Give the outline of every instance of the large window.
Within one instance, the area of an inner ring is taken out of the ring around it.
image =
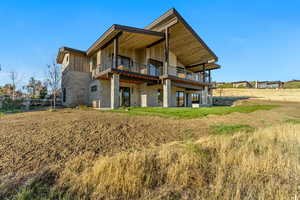
[[[97,55],[94,55],[92,58],[92,69],[96,69],[97,65]]]
[[[162,74],[163,64],[163,62],[157,60],[151,59],[149,59],[149,75],[158,76]]]
[[[125,56],[120,56],[119,54],[118,59],[118,64],[119,66],[123,66],[125,69],[129,69],[131,61],[131,59],[130,58]]]
[[[91,92],[96,92],[97,90],[97,85],[93,85],[92,87],[91,85]]]
[[[195,93],[193,93],[192,96],[192,103],[199,103],[200,97],[200,95]]]
[[[184,107],[185,103],[184,99],[185,97],[184,92],[182,91],[176,91],[176,103],[177,107]]]

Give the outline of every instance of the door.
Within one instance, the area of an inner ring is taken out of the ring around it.
[[[130,107],[130,88],[128,87],[120,87],[120,106],[123,107],[121,106],[126,107]]]
[[[189,94],[187,93],[185,93],[186,98],[185,99],[185,107],[189,107],[189,104],[188,106],[189,102]]]
[[[176,91],[176,103],[177,107],[184,107],[185,103],[185,102],[184,99],[185,101],[185,96],[183,91]]]

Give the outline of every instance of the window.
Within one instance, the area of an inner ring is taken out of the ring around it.
[[[192,96],[192,103],[199,103],[200,97],[200,95],[195,93],[193,93]]]
[[[184,92],[182,91],[176,91],[176,103],[177,107],[184,107],[185,103],[184,99],[185,97]]]
[[[149,59],[149,75],[158,76],[161,74],[162,74],[163,66],[163,62],[152,59]]]
[[[161,105],[163,101],[163,97],[162,90],[160,89],[158,89],[157,94],[157,101],[159,105]]]
[[[97,91],[97,85],[93,85],[92,87],[91,85],[91,92],[93,92]]]
[[[96,69],[97,63],[97,57],[95,54],[92,58],[92,69]]]
[[[123,56],[118,56],[118,65],[120,65],[126,68],[129,68],[130,67],[131,59],[129,57]]]
[[[177,74],[181,74],[184,73],[184,68],[180,67],[176,67],[176,72]]]
[[[66,88],[63,88],[63,102],[66,102]]]

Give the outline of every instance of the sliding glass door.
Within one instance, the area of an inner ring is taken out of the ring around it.
[[[176,91],[176,106],[179,107],[184,107],[185,105],[185,93],[182,91]]]
[[[128,87],[120,87],[120,104],[121,108],[122,106],[126,107],[130,107],[130,88]]]

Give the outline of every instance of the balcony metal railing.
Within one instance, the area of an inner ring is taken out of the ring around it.
[[[209,74],[207,73],[195,73],[185,69],[181,67],[169,66],[168,71],[168,72],[170,75],[174,75],[178,77],[179,78],[190,80],[204,82],[209,82]]]
[[[154,76],[158,76],[162,75],[162,70],[153,66],[154,65],[147,65],[132,61],[126,62],[122,61],[119,57],[117,63],[117,65],[116,69],[125,71],[130,72],[138,73],[148,75]],[[102,63],[95,66],[92,72],[93,77],[94,76],[104,71],[113,67],[113,59],[107,58],[103,60]]]
[[[132,61],[127,60],[123,60],[120,58],[118,58],[117,65],[116,69],[125,71],[130,72],[138,73],[148,75],[155,76],[159,76],[163,75],[163,68],[161,67],[155,67],[155,66],[151,64],[147,64],[147,65]],[[168,66],[168,74],[171,75],[175,76],[179,78],[196,81],[204,82],[208,83],[209,81],[209,74],[207,73],[194,73],[181,67],[172,66]],[[112,58],[104,58],[103,60],[102,58],[102,63],[95,66],[92,72],[93,77],[102,72],[113,67],[113,62]]]

